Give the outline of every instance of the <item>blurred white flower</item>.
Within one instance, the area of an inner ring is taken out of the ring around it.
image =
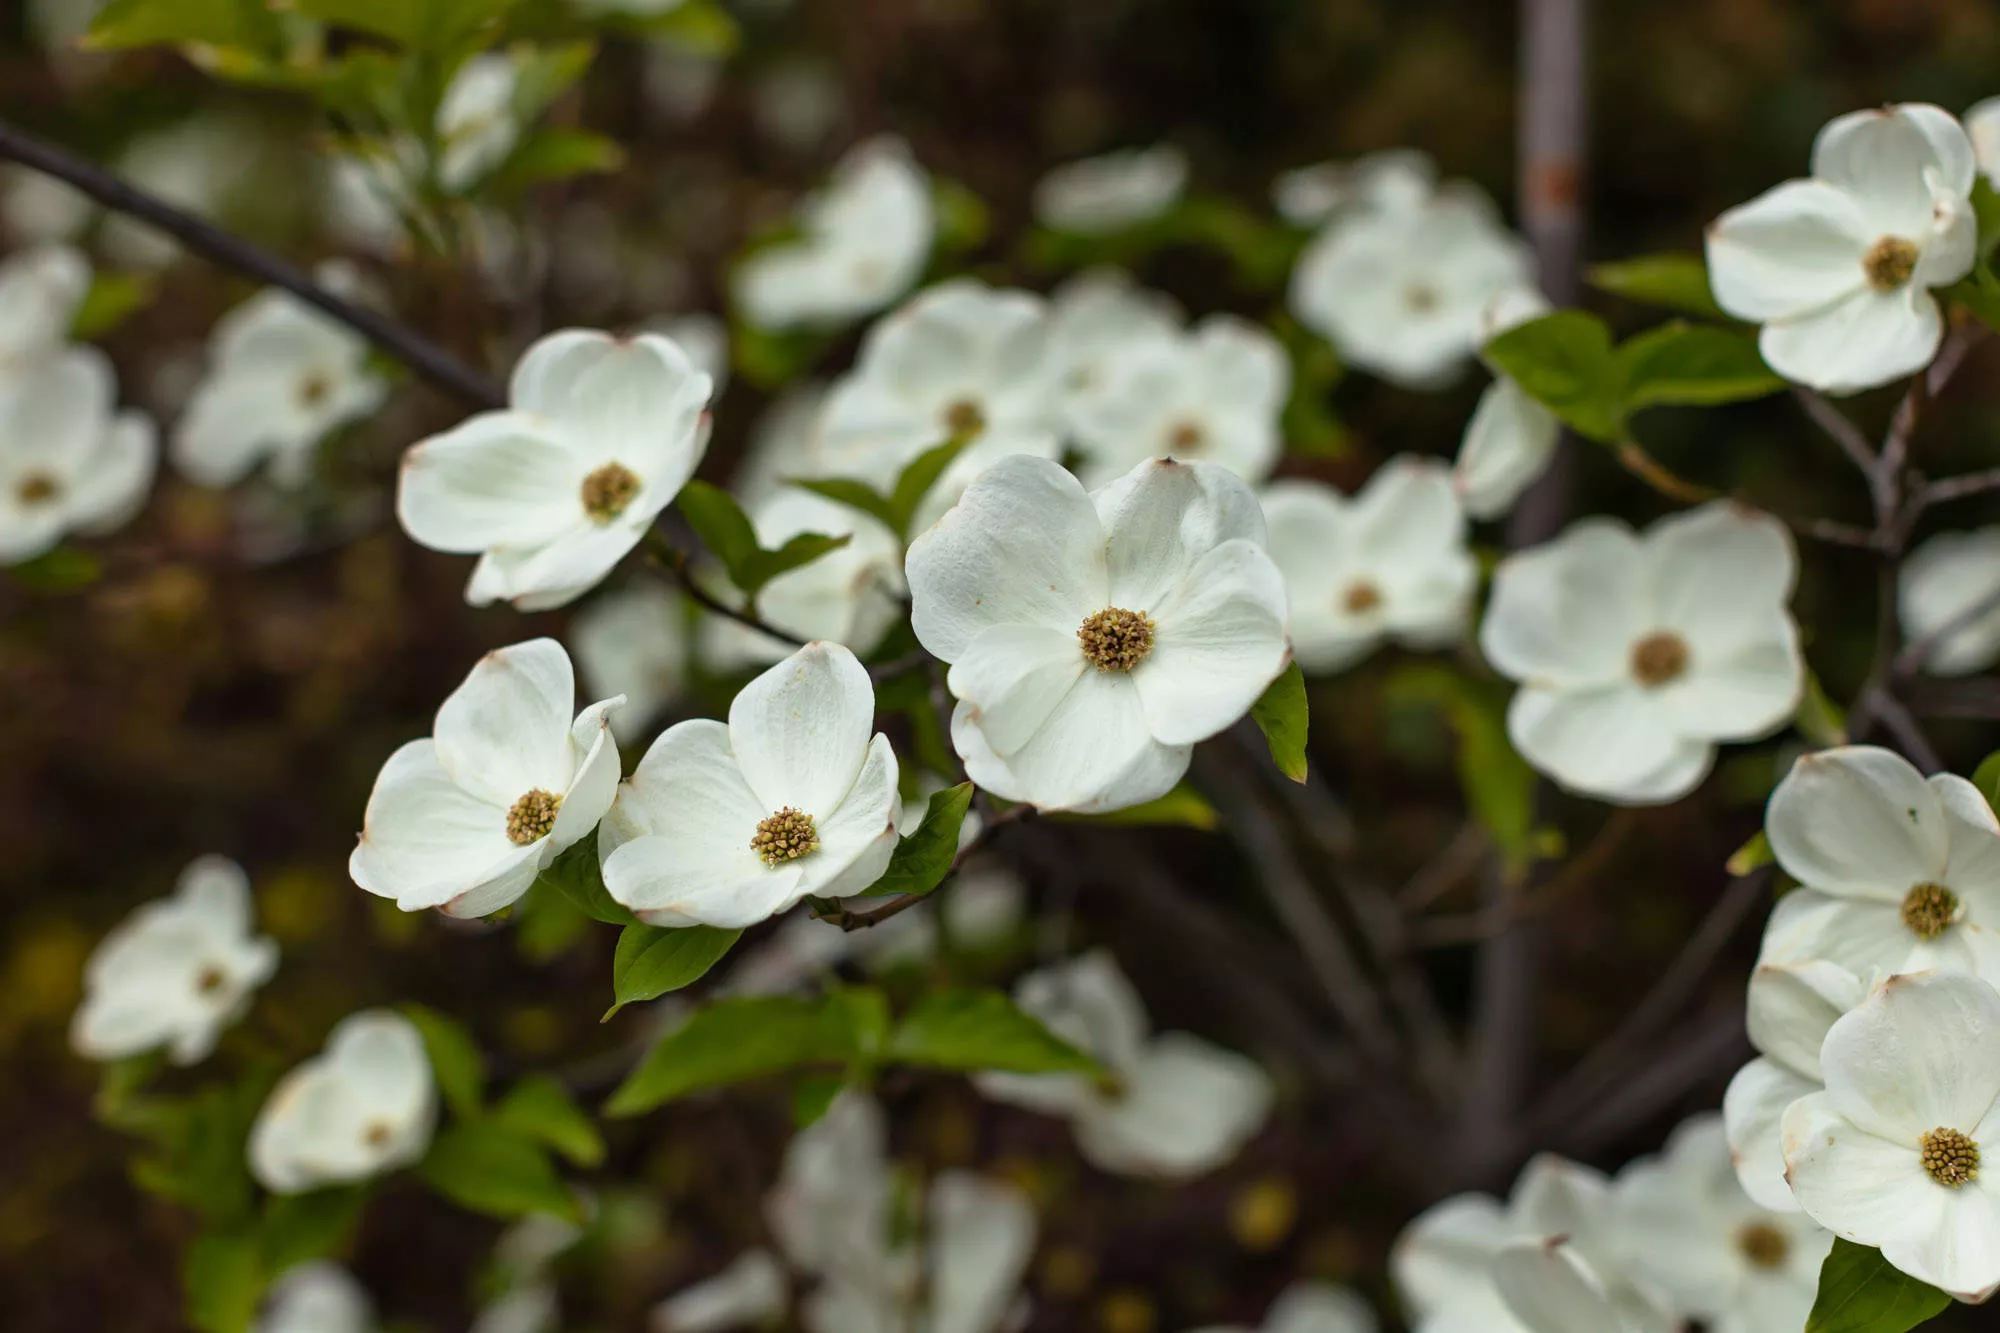
[[[312,1261],[290,1269],[273,1284],[262,1311],[251,1333],[368,1333],[375,1328],[371,1303],[364,1288],[348,1271],[329,1261]]]
[[[1469,516],[1482,520],[1494,518],[1509,510],[1524,490],[1543,474],[1554,455],[1561,429],[1557,417],[1507,376],[1497,373],[1493,382],[1484,391],[1463,433],[1452,476]],[[1482,345],[1510,329],[1551,312],[1540,292],[1526,287],[1506,290],[1491,301],[1481,315],[1480,340]]]
[[[1723,1108],[1725,1130],[1738,1181],[1750,1200],[1772,1212],[1795,1212],[1799,1208],[1784,1175],[1782,1118],[1793,1101],[1823,1088],[1820,1055],[1824,1037],[1834,1021],[1865,999],[1867,984],[1833,962],[1765,960],[1754,970],[1748,988],[1747,1028],[1751,1043],[1761,1054],[1738,1071],[1726,1091]]]
[[[1794,1192],[1807,1216],[1852,1242],[1878,1248],[1891,1265],[1966,1302],[1983,1303],[2000,1287],[2000,1173],[1981,1170],[1983,1152],[2000,1147],[2000,992],[1978,977],[1946,971],[1891,977],[1829,1031],[1821,1055],[1827,1087],[1794,1103],[1784,1116],[1785,1163]]]
[[[679,1292],[654,1307],[648,1323],[652,1333],[714,1333],[775,1323],[785,1313],[788,1289],[785,1272],[778,1260],[767,1250],[753,1249],[742,1254],[722,1271]]]
[[[748,446],[735,474],[732,488],[745,507],[753,510],[772,495],[786,489],[789,479],[822,475],[815,453],[815,432],[827,385],[816,380],[799,380],[782,389],[752,425]]]
[[[239,865],[221,856],[204,856],[184,868],[173,896],[142,905],[108,934],[93,953],[84,971],[85,997],[72,1022],[71,1045],[81,1056],[114,1061],[165,1045],[175,1063],[185,1065],[204,1059],[213,1049],[221,1030],[243,1016],[255,990],[274,974],[279,956],[274,940],[254,935],[249,881]]]
[[[1161,144],[1146,148],[1119,151],[1068,163],[1049,171],[1035,186],[1032,204],[1035,218],[1048,228],[1077,234],[1100,235],[1127,229],[1161,216],[1180,198],[1189,177],[1189,164],[1184,152],[1169,144]]]
[[[946,681],[956,700],[952,740],[974,782],[995,795],[1053,810],[1105,811],[1138,804],[1164,794],[1187,770],[1193,746],[1241,718],[1290,660],[1284,579],[1264,550],[1265,524],[1254,495],[1242,481],[1216,464],[1148,460],[1094,494],[1053,461],[1026,456],[1006,458],[977,478],[952,510],[913,542],[906,563],[915,633],[926,650],[952,666]]]
[[[1634,1333],[1665,1326],[1658,1318],[1648,1318],[1645,1313],[1622,1309],[1602,1284],[1596,1271],[1577,1253],[1568,1236],[1556,1235],[1536,1240],[1510,1243],[1493,1260],[1493,1277],[1511,1322],[1527,1333]]]
[[[1351,162],[1324,162],[1289,171],[1278,177],[1271,190],[1274,204],[1283,219],[1297,227],[1317,227],[1342,210],[1404,210],[1422,205],[1436,189],[1436,166],[1426,153],[1413,149],[1388,149],[1365,155]]]
[[[520,71],[514,59],[503,52],[484,52],[464,61],[453,75],[437,108],[436,125],[443,152],[437,167],[439,184],[449,193],[463,193],[501,163],[517,144],[521,128],[513,107]]]
[[[1466,521],[1444,468],[1434,460],[1399,454],[1383,464],[1352,498],[1314,480],[1280,480],[1265,489],[1261,497],[1269,532],[1268,551],[1286,580],[1295,657],[1306,672],[1332,672],[1354,664],[1388,639],[1419,649],[1446,647],[1464,638],[1478,566],[1467,544]]]
[[[1257,1333],[1376,1333],[1380,1326],[1374,1311],[1360,1295],[1350,1289],[1324,1282],[1306,1280],[1293,1283],[1274,1301]],[[1254,1333],[1247,1329],[1218,1326],[1200,1330],[1196,1333]]]
[[[1683,1122],[1670,1137],[1663,1154],[1628,1165],[1616,1178],[1617,1238],[1625,1265],[1667,1296],[1676,1313],[1699,1320],[1713,1333],[1761,1333],[1804,1326],[1818,1290],[1820,1267],[1832,1245],[1832,1235],[1795,1211],[1775,1212],[1761,1208],[1747,1196],[1737,1179],[1721,1115],[1706,1113]]]
[[[290,1194],[362,1179],[417,1162],[427,1149],[436,1120],[436,1088],[421,1035],[409,1020],[390,1010],[376,1009],[351,1014],[332,1030],[323,1053],[301,1063],[281,1080],[261,1110],[251,1132],[247,1154],[253,1176],[273,1193]]]
[[[189,399],[171,440],[171,456],[179,471],[203,485],[221,487],[237,483],[268,458],[272,479],[284,487],[299,486],[310,476],[315,446],[336,428],[372,414],[387,395],[387,382],[369,366],[369,344],[358,333],[284,291],[273,288],[265,290],[225,315],[210,338],[208,371]],[[323,264],[317,279],[334,291],[353,292],[360,276],[347,264]]]
[[[649,321],[645,329],[667,337],[681,348],[694,368],[709,376],[712,384],[712,396],[720,396],[728,381],[731,368],[730,342],[727,325],[716,316],[705,312],[690,312]]]
[[[1971,143],[1977,169],[2000,189],[2000,96],[1982,100],[1966,111],[1961,123]]]
[[[1254,485],[1269,476],[1283,449],[1280,421],[1291,387],[1291,364],[1281,344],[1262,326],[1228,315],[1212,315],[1186,334],[1160,339],[1117,360],[1101,392],[1071,405],[1069,420],[1088,458],[1080,473],[1087,487],[1105,485],[1147,458],[1162,457],[1219,464]]]
[[[1571,790],[1618,804],[1645,805],[1673,802],[1694,789],[1712,768],[1717,742],[1768,736],[1794,714],[1803,686],[1803,664],[1788,604],[1797,571],[1790,534],[1775,519],[1726,501],[1662,519],[1641,536],[1608,517],[1587,518],[1547,545],[1506,558],[1497,569],[1480,634],[1481,649],[1497,671],[1521,683],[1508,711],[1509,738],[1528,762]]]
[[[116,379],[109,360],[93,346],[73,346],[54,351],[13,372],[0,375],[0,565],[22,562],[44,553],[69,532],[101,536],[127,523],[142,508],[156,467],[156,431],[150,419],[137,411],[116,409]]]
[[[692,50],[672,41],[656,40],[646,45],[642,75],[642,88],[646,105],[656,117],[671,123],[682,123],[693,120],[710,106],[721,83],[726,63],[724,58],[711,52]],[[670,0],[676,6],[685,0]]]
[[[900,809],[897,760],[886,736],[873,734],[874,692],[866,671],[851,651],[837,644],[812,643],[749,682],[731,704],[728,725],[708,719],[685,720],[662,733],[623,786],[599,836],[605,883],[612,897],[654,925],[744,927],[783,912],[809,894],[836,897],[860,892],[881,876],[896,845]]]
[[[28,167],[0,167],[0,226],[12,239],[28,244],[74,240],[89,224],[97,208],[91,198],[67,183]]]
[[[1972,972],[2000,985],[2000,823],[1974,784],[1952,774],[1926,778],[1900,755],[1875,746],[1848,746],[1801,756],[1770,797],[1766,833],[1779,865],[1801,885],[1780,899],[1767,926],[1763,951],[1765,961],[1829,960],[1859,977],[1939,968]]]
[[[803,237],[761,250],[744,261],[735,275],[734,290],[743,314],[754,324],[766,328],[843,324],[881,310],[899,298],[917,281],[930,254],[937,224],[929,179],[898,138],[877,138],[861,144],[844,157],[825,188],[802,204],[798,214]]]
[[[842,118],[846,100],[841,74],[824,56],[795,53],[761,64],[750,84],[751,108],[757,128],[787,151],[802,154],[812,151],[830,135]]]
[[[1957,120],[1936,106],[1909,103],[1841,115],[1821,129],[1812,148],[1812,178],[1788,181],[1719,217],[1707,230],[1707,259],[1715,300],[1732,316],[1763,325],[1758,346],[1770,368],[1788,379],[1837,394],[1859,391],[1914,373],[1933,359],[1944,333],[1943,313],[1929,289],[1951,284],[1969,272],[1975,260],[1976,225],[1969,199],[1975,173],[1973,147]]]
[[[91,284],[90,264],[81,253],[68,245],[49,243],[18,251],[0,262],[0,374],[23,374],[31,363],[63,348],[72,322]]]
[[[685,601],[678,593],[648,580],[594,598],[579,611],[570,625],[569,642],[587,691],[597,697],[623,696],[627,704],[612,714],[611,731],[621,744],[635,740],[683,691],[688,669],[688,642]]]
[[[1531,261],[1525,245],[1503,227],[1489,199],[1468,185],[1454,185],[1408,207],[1362,209],[1337,215],[1304,251],[1292,275],[1289,304],[1302,323],[1329,339],[1349,364],[1410,388],[1433,388],[1453,379],[1481,344],[1481,315],[1496,295],[1531,282]]]
[[[693,472],[708,444],[710,382],[675,344],[655,334],[620,340],[599,332],[572,330],[546,336],[529,348],[511,376],[508,410],[482,412],[449,431],[417,443],[404,456],[397,499],[397,514],[413,540],[434,550],[482,554],[465,593],[471,605],[505,599],[523,611],[562,606],[599,582],[639,541]]]
[[[1963,675],[1983,671],[2000,659],[2000,526],[1971,531],[1939,533],[1910,552],[1900,569],[1898,607],[1905,639],[1914,643],[1938,636],[1924,659],[1924,669],[1934,675]]]
[[[535,1281],[506,1291],[482,1306],[468,1333],[555,1333],[559,1326],[560,1312],[556,1289],[546,1281]]]
[[[1255,1061],[1185,1032],[1152,1033],[1140,998],[1109,952],[1099,950],[1027,975],[1015,987],[1015,1001],[1060,1036],[1096,1058],[1115,1081],[1111,1088],[1081,1074],[1024,1075],[989,1073],[975,1079],[987,1097],[1068,1119],[1083,1157],[1104,1171],[1171,1180],[1189,1179],[1229,1162],[1263,1126],[1275,1095],[1271,1079]]]
[[[1171,346],[1179,339],[1184,318],[1177,304],[1168,296],[1141,287],[1121,269],[1090,269],[1069,279],[1051,295],[1048,329],[1050,353],[1058,377],[1064,423],[1073,433],[1082,414],[1117,382],[1117,367],[1127,358]]]
[[[369,798],[363,829],[348,866],[355,884],[410,911],[434,907],[456,917],[481,917],[516,902],[558,853],[589,834],[614,801],[621,763],[607,720],[625,701],[618,696],[589,706],[572,720],[574,672],[562,645],[544,637],[487,653],[439,709],[432,736],[404,744],[384,764]]]

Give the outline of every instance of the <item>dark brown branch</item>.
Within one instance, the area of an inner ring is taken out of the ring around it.
[[[1859,426],[1835,405],[1818,392],[1801,386],[1794,386],[1792,394],[1811,420],[1838,445],[1864,476],[1872,481],[1879,461],[1874,449]]]

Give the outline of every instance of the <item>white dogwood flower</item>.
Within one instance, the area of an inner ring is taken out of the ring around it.
[[[1068,418],[1088,458],[1080,471],[1087,487],[1106,485],[1149,457],[1218,463],[1254,485],[1269,476],[1283,449],[1280,419],[1290,392],[1291,364],[1281,344],[1264,327],[1227,315],[1215,315],[1184,335],[1158,340],[1119,359],[1102,392],[1072,406]]]
[[[1975,173],[1973,147],[1959,121],[1935,106],[1909,103],[1842,115],[1822,128],[1813,144],[1810,179],[1788,181],[1719,217],[1707,230],[1707,261],[1715,299],[1732,316],[1762,325],[1758,347],[1769,367],[1788,379],[1837,394],[1859,391],[1914,373],[1934,358],[1945,328],[1941,309],[1930,290],[1962,279],[1975,261],[1976,225],[1969,199]]]
[[[1497,373],[1493,382],[1485,389],[1464,431],[1453,469],[1453,479],[1470,517],[1482,520],[1495,518],[1510,509],[1523,491],[1545,472],[1556,451],[1561,428],[1556,416],[1506,375]],[[1536,289],[1524,287],[1507,290],[1489,302],[1481,317],[1480,340],[1482,345],[1512,328],[1550,313],[1549,305]]]
[[[397,497],[397,514],[412,539],[435,550],[482,555],[466,590],[467,601],[477,606],[502,599],[525,611],[564,605],[600,581],[638,542],[692,474],[708,443],[710,382],[674,343],[655,334],[620,340],[598,332],[571,330],[546,336],[530,347],[512,374],[508,410],[485,412],[412,447],[404,456]]]
[[[718,1273],[680,1291],[655,1306],[649,1318],[650,1333],[714,1333],[775,1323],[787,1309],[788,1284],[782,1264],[768,1250],[754,1249],[745,1252]]]
[[[1436,165],[1428,155],[1416,149],[1388,149],[1365,155],[1351,162],[1323,162],[1283,173],[1273,184],[1272,199],[1281,217],[1296,227],[1317,227],[1342,210],[1400,210],[1422,205],[1436,189]]]
[[[438,183],[453,195],[464,192],[495,168],[511,153],[519,139],[521,127],[513,106],[521,72],[512,56],[495,50],[475,55],[458,67],[439,102],[435,120],[443,153],[437,164]]]
[[[223,856],[203,856],[183,869],[173,896],[142,905],[108,934],[93,953],[84,971],[85,998],[72,1021],[71,1044],[78,1053],[95,1061],[120,1059],[165,1045],[176,1064],[197,1063],[212,1051],[222,1029],[243,1016],[255,991],[274,974],[279,955],[275,941],[254,935],[249,881],[240,867]]]
[[[1833,1235],[1795,1211],[1775,1212],[1758,1207],[1745,1193],[1736,1176],[1721,1115],[1711,1113],[1694,1116],[1675,1129],[1661,1155],[1626,1166],[1616,1181],[1617,1237],[1626,1266],[1667,1296],[1676,1313],[1699,1320],[1714,1333],[1759,1333],[1804,1326],[1818,1290],[1820,1267],[1832,1245]]]
[[[1821,960],[1794,962],[1765,960],[1754,970],[1748,988],[1747,1028],[1751,1043],[1761,1054],[1738,1071],[1726,1091],[1723,1106],[1725,1131],[1737,1178],[1746,1195],[1758,1206],[1771,1212],[1795,1212],[1799,1209],[1784,1174],[1782,1119],[1792,1102],[1823,1087],[1820,1056],[1823,1039],[1835,1020],[1859,1004],[1867,993],[1867,983],[1836,964]]]
[[[1272,1303],[1263,1322],[1257,1330],[1223,1326],[1209,1327],[1196,1333],[1377,1333],[1380,1324],[1373,1310],[1363,1298],[1351,1289],[1324,1282],[1306,1280],[1293,1283]]]
[[[1693,790],[1712,768],[1717,742],[1767,736],[1794,714],[1803,685],[1803,664],[1788,604],[1796,573],[1796,553],[1786,528],[1766,515],[1724,501],[1663,519],[1640,536],[1608,517],[1583,520],[1548,545],[1508,557],[1498,568],[1480,634],[1481,650],[1497,670],[1522,684],[1508,709],[1508,735],[1524,758],[1567,788],[1618,804],[1643,805],[1673,802]]]
[[[1966,675],[1986,670],[2000,659],[2000,526],[1973,531],[1940,533],[1921,544],[1904,560],[1899,575],[1898,607],[1905,639],[1913,643],[1932,641],[1924,660],[1924,669],[1935,675]]]
[[[355,884],[410,911],[437,908],[454,917],[479,917],[517,901],[557,854],[592,831],[614,800],[620,773],[619,753],[609,730],[609,717],[625,702],[621,696],[594,703],[572,718],[574,683],[572,663],[560,644],[544,637],[487,653],[438,710],[432,736],[404,744],[384,764],[369,798],[362,832],[348,865]]]
[[[1555,1235],[1537,1240],[1510,1243],[1495,1256],[1492,1265],[1494,1280],[1511,1324],[1528,1333],[1638,1333],[1655,1325],[1620,1307],[1603,1286],[1597,1273],[1576,1251],[1568,1236]],[[1491,1325],[1478,1325],[1483,1333]]]
[[[372,1306],[365,1289],[348,1271],[331,1261],[318,1260],[299,1265],[286,1272],[273,1285],[251,1333],[370,1333],[375,1327]]]
[[[1069,279],[1052,294],[1049,310],[1048,339],[1058,378],[1064,424],[1073,434],[1086,411],[1118,382],[1117,369],[1126,358],[1173,345],[1180,337],[1184,315],[1171,297],[1140,287],[1121,269],[1092,269]]]
[[[1767,808],[1766,831],[1778,863],[1801,884],[1778,902],[1767,927],[1762,957],[1780,961],[1824,959],[1862,977],[1935,968],[1969,971],[2000,985],[2000,823],[1976,787],[1956,775],[1942,774],[1927,779],[1901,756],[1880,747],[1852,746],[1803,755],[1778,785]]]
[[[421,1034],[409,1020],[388,1009],[355,1012],[334,1028],[322,1053],[301,1063],[281,1080],[261,1109],[248,1140],[248,1158],[252,1173],[268,1190],[284,1195],[362,1179],[415,1163],[427,1149],[436,1120],[436,1087]]]
[[[896,845],[900,807],[897,759],[886,736],[873,734],[874,692],[866,671],[848,648],[813,642],[755,678],[733,699],[727,725],[706,718],[680,722],[659,737],[623,786],[599,836],[605,882],[613,898],[653,925],[744,927],[783,912],[808,895],[837,897],[860,892],[881,876]]]
[[[1162,796],[1187,771],[1193,746],[1241,718],[1290,660],[1284,579],[1264,549],[1265,523],[1254,496],[1243,482],[1215,464],[1150,460],[1093,494],[1053,461],[1012,456],[979,476],[952,510],[913,543],[906,562],[914,631],[925,649],[952,666],[946,682],[958,702],[952,718],[953,742],[974,782],[996,795],[1048,809],[1104,811]]]
[[[1083,1157],[1104,1171],[1178,1181],[1204,1174],[1230,1161],[1263,1126],[1275,1095],[1271,1079],[1255,1061],[1185,1032],[1153,1033],[1139,996],[1108,951],[1098,950],[1022,977],[1015,990],[1015,1001],[1060,1036],[1093,1056],[1112,1075],[1113,1087],[1081,1074],[1022,1075],[985,1073],[976,1079],[981,1091],[994,1099],[1068,1119]]]
[[[1119,151],[1064,164],[1048,172],[1036,185],[1032,201],[1034,215],[1045,227],[1081,235],[1111,234],[1153,220],[1167,211],[1180,198],[1189,177],[1189,164],[1184,152],[1169,144],[1159,144],[1152,147]]]
[[[882,136],[855,147],[841,160],[825,188],[802,203],[797,217],[804,236],[754,253],[736,271],[733,290],[743,314],[752,324],[767,328],[844,324],[885,308],[908,291],[921,275],[935,239],[936,219],[929,178],[900,139]]]
[[[173,434],[170,449],[176,468],[202,485],[220,487],[235,484],[268,458],[273,479],[283,486],[299,486],[310,474],[315,446],[336,428],[372,414],[387,394],[387,382],[369,366],[369,344],[359,334],[283,290],[269,288],[228,313],[217,325],[209,343],[207,375],[195,389]],[[359,277],[347,264],[323,265],[318,279],[333,290],[353,290]]]
[[[2000,1288],[2000,1173],[1983,1169],[1982,1154],[2000,1145],[2000,991],[1977,977],[1951,971],[1892,976],[1829,1031],[1821,1054],[1827,1089],[1798,1100],[1784,1116],[1785,1157],[1789,1179],[1805,1213],[1841,1237],[1879,1250],[1899,1270],[1967,1302],[1983,1302]]]
[[[91,268],[82,254],[68,245],[49,243],[18,251],[0,262],[0,373],[26,373],[23,365],[61,349],[76,313],[91,283]]]
[[[118,411],[116,379],[109,360],[93,346],[69,346],[42,358],[29,371],[0,375],[0,564],[18,563],[44,553],[70,532],[101,536],[129,522],[143,504],[156,467],[156,431],[149,417],[133,410]]]
[[[1991,97],[1983,100],[1968,109],[1962,118],[1962,125],[1971,143],[1977,169],[2000,189],[2000,97]]]
[[[611,715],[612,734],[623,744],[634,740],[682,693],[688,674],[687,606],[682,596],[650,580],[601,595],[582,607],[571,624],[568,638],[586,690],[596,697],[624,696],[626,704]]]
[[[1525,245],[1503,227],[1489,199],[1468,185],[1454,185],[1411,207],[1363,209],[1337,215],[1303,253],[1292,275],[1289,304],[1303,324],[1330,340],[1349,364],[1410,388],[1434,388],[1454,377],[1480,345],[1481,315],[1496,294],[1529,284],[1532,264]]]
[[[1360,660],[1387,639],[1420,649],[1445,647],[1464,637],[1479,570],[1467,543],[1466,522],[1445,469],[1437,461],[1399,454],[1386,463],[1350,498],[1315,480],[1281,480],[1266,488],[1261,497],[1269,532],[1268,551],[1286,579],[1295,657],[1307,672],[1335,672]]]

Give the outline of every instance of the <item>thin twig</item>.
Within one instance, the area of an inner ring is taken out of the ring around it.
[[[1878,455],[1862,430],[1853,420],[1817,391],[1795,385],[1791,393],[1814,423],[1837,444],[1866,478],[1873,479],[1878,463]]]
[[[493,409],[507,406],[505,387],[395,319],[332,293],[296,266],[258,246],[135,187],[120,178],[5,121],[0,121],[0,158],[10,159],[63,181],[109,208],[145,221],[211,261],[287,291],[358,332],[383,351],[475,407]]]
[[[1741,1004],[1688,1030],[1683,1037],[1645,1060],[1629,1077],[1610,1088],[1604,1098],[1586,1108],[1576,1120],[1558,1128],[1555,1142],[1562,1150],[1584,1158],[1601,1152],[1704,1086],[1718,1083],[1755,1054],[1745,1033]]]
[[[1413,914],[1421,911],[1442,897],[1474,871],[1488,850],[1489,838],[1484,828],[1476,821],[1468,819],[1436,855],[1415,871],[1396,895],[1397,905],[1403,912]]]
[[[1945,766],[1935,747],[1905,704],[1884,685],[1872,690],[1873,712],[1895,738],[1910,760],[1928,775],[1945,771]]]
[[[1918,493],[1918,502],[1925,507],[1980,495],[2000,489],[2000,467],[1928,482]]]
[[[708,592],[692,575],[687,554],[675,546],[663,532],[655,528],[648,532],[643,547],[645,555],[658,567],[675,579],[691,600],[712,613],[795,648],[804,646],[808,641],[797,635],[773,626],[747,611],[729,605]]]
[[[1035,817],[1038,812],[1033,806],[1017,805],[983,820],[979,833],[956,852],[952,864],[938,883],[929,892],[906,894],[892,898],[881,906],[862,910],[845,908],[822,912],[815,910],[815,917],[838,925],[844,932],[871,928],[923,902],[933,899],[960,871],[967,861],[990,844],[999,829]]]
[[[1564,864],[1533,893],[1511,895],[1501,902],[1461,916],[1420,921],[1410,928],[1413,939],[1419,947],[1432,948],[1469,944],[1492,938],[1522,921],[1544,914],[1574,894],[1603,871],[1638,823],[1637,813],[1626,808],[1613,813],[1583,850]]]

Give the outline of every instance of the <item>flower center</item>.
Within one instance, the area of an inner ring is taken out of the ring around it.
[[[760,821],[751,840],[751,847],[767,865],[774,866],[799,858],[817,849],[819,845],[813,816],[787,805]]]
[[[332,389],[332,380],[322,372],[313,372],[299,384],[297,392],[300,403],[308,407],[317,406],[328,397]]]
[[[375,1120],[366,1125],[363,1135],[363,1140],[369,1147],[379,1149],[387,1146],[393,1138],[393,1128],[387,1121]]]
[[[548,835],[552,829],[563,798],[537,787],[520,797],[509,810],[506,823],[507,836],[516,846],[526,846]]]
[[[1631,672],[1641,685],[1651,688],[1660,687],[1682,676],[1688,667],[1689,651],[1686,641],[1673,632],[1663,631],[1650,634],[1638,641],[1631,650]]]
[[[1957,1188],[1977,1178],[1980,1164],[1980,1150],[1976,1143],[1958,1130],[1940,1127],[1923,1135],[1920,1141],[1920,1160],[1925,1171],[1939,1184],[1952,1188]]]
[[[220,990],[227,983],[227,976],[221,968],[213,964],[209,964],[202,969],[195,980],[195,989],[198,995],[209,996]]]
[[[1200,424],[1195,422],[1181,422],[1170,431],[1168,438],[1168,453],[1178,455],[1198,453],[1206,445],[1206,433]]]
[[[1153,647],[1155,627],[1151,619],[1142,613],[1113,607],[1096,612],[1084,620],[1077,633],[1085,657],[1101,672],[1122,671],[1129,672],[1146,659]]]
[[[1417,314],[1426,314],[1436,309],[1440,303],[1439,293],[1429,283],[1417,282],[1407,286],[1403,294],[1406,307],[1410,312]]]
[[[1869,285],[1880,292],[1893,290],[1910,281],[1919,258],[1919,250],[1913,242],[1899,237],[1883,236],[1877,240],[1863,256],[1862,266]]]
[[[1924,882],[1916,885],[1907,892],[1901,907],[1901,919],[1912,934],[1925,941],[1933,940],[1945,932],[1955,921],[1960,908],[1959,900],[1951,890],[1939,884]]]
[[[1378,608],[1384,600],[1381,591],[1374,583],[1367,580],[1359,580],[1347,586],[1342,599],[1342,605],[1349,614],[1360,615]]]
[[[961,399],[952,403],[944,412],[944,423],[952,439],[972,440],[982,434],[986,426],[986,417],[980,405],[972,399]]]
[[[1772,1270],[1782,1267],[1789,1255],[1791,1244],[1785,1232],[1768,1223],[1754,1222],[1741,1227],[1735,1238],[1738,1249],[1754,1268]]]
[[[642,483],[637,475],[620,463],[610,462],[587,475],[581,486],[581,502],[586,514],[595,522],[605,524],[618,517],[629,505],[639,492]]]
[[[20,479],[16,488],[17,501],[26,508],[48,503],[55,499],[61,488],[56,478],[46,472],[32,472]]]

